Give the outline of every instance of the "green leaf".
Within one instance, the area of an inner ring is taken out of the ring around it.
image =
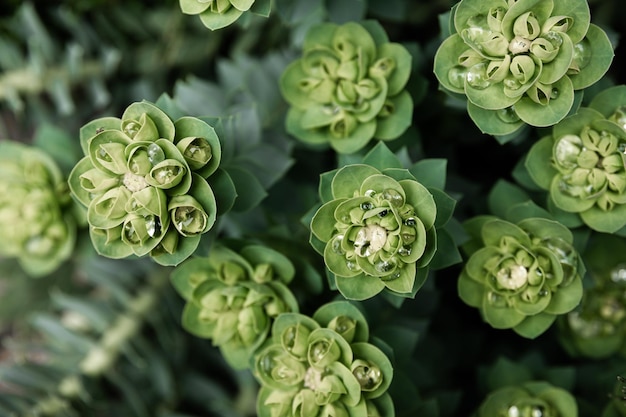
[[[378,142],[365,156],[362,160],[363,164],[369,165],[382,171],[383,170],[389,168],[402,168],[402,164],[396,155],[390,150],[386,144],[382,142]]]
[[[257,178],[248,171],[242,168],[231,166],[224,167],[235,186],[237,196],[232,207],[232,211],[244,212],[258,206],[261,201],[267,196],[267,192]]]
[[[390,113],[383,115],[379,114],[376,120],[376,130],[374,134],[375,138],[383,140],[391,140],[397,138],[405,132],[411,125],[413,121],[413,100],[408,91],[401,91],[398,95],[388,98],[385,109]]]
[[[552,157],[553,145],[554,144],[552,136],[545,136],[533,144],[525,159],[525,166],[532,180],[540,187],[545,190],[549,190],[554,177],[558,174],[558,172],[551,163],[546,163],[546,161],[550,161]]]
[[[512,329],[521,336],[530,339],[534,339],[548,330],[556,319],[555,315],[545,313],[541,313],[534,316],[530,316]]]
[[[468,101],[467,104],[467,110],[469,115],[481,132],[486,134],[503,137],[511,135],[511,137],[500,143],[505,143],[512,139],[514,134],[522,130],[524,123],[511,108],[496,110],[488,110],[480,107]]]
[[[604,89],[593,97],[588,107],[601,113],[607,119],[620,107],[626,105],[626,85],[616,85]]]
[[[328,15],[330,20],[335,23],[341,24],[353,21],[360,21],[365,17],[366,7],[366,2],[362,0],[336,0],[334,1],[328,1],[326,6]]]
[[[333,178],[331,184],[332,194],[335,199],[344,198],[351,198],[354,196],[354,192],[360,190],[364,180],[373,175],[381,174],[376,168],[363,164],[351,164],[343,167],[339,169]]]
[[[231,6],[226,12],[222,13],[214,13],[209,10],[204,12],[199,15],[200,19],[204,26],[213,31],[224,28],[230,25],[240,18],[243,12]]]
[[[377,277],[366,275],[362,273],[362,274],[352,277],[347,277],[335,276],[337,288],[344,297],[349,300],[363,300],[371,298],[382,291],[385,287],[384,282]]]
[[[231,210],[238,196],[235,184],[227,171],[222,168],[219,168],[206,180],[212,190],[216,200],[216,206],[218,211],[218,215],[221,215],[225,214]]]
[[[568,76],[565,76],[552,85],[552,91],[556,91],[556,98],[551,98],[546,105],[536,103],[528,97],[522,97],[515,105],[515,110],[520,119],[533,126],[540,127],[547,127],[556,124],[567,116],[574,103],[574,91],[572,83]]]
[[[606,73],[612,64],[614,57],[614,52],[612,44],[605,31],[594,24],[590,24],[589,29],[584,39],[575,47],[581,47],[587,50],[582,53],[590,53],[587,65],[582,68],[579,73],[570,76],[574,89],[579,90],[584,89],[598,82]]]
[[[423,159],[417,162],[409,168],[409,170],[421,184],[428,188],[434,188],[442,190],[445,189],[447,170],[447,160],[442,158],[429,158],[427,159]]]
[[[506,215],[510,207],[516,204],[527,202],[530,198],[526,192],[519,187],[505,180],[499,179],[489,192],[488,197],[488,201],[490,212],[499,217],[506,219]]]

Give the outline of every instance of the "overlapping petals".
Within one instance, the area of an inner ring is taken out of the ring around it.
[[[191,333],[199,337],[210,339],[214,345],[219,347],[222,354],[231,366],[237,369],[248,368],[251,355],[266,339],[273,319],[281,313],[298,311],[298,304],[287,285],[293,278],[295,273],[294,267],[289,259],[272,249],[263,246],[249,244],[236,252],[222,245],[212,247],[209,257],[197,257],[187,260],[173,271],[171,279],[174,286],[182,297],[187,301],[182,318],[183,326]]]
[[[323,254],[326,265],[336,278],[337,287],[347,299],[364,299],[372,297],[384,289],[403,295],[411,294],[418,283],[418,270],[428,265],[436,248],[436,233],[434,227],[437,210],[432,194],[408,172],[399,173],[395,178],[367,165],[355,164],[345,166],[337,171],[332,180],[332,197],[318,209],[311,223],[311,234],[324,244]]]
[[[605,114],[592,107],[581,108],[575,116],[568,117],[553,127],[551,135],[546,136],[533,145],[526,159],[526,166],[532,179],[541,187],[548,191],[551,203],[561,211],[578,214],[583,223],[597,231],[607,233],[615,233],[626,226],[626,160],[624,154],[626,147],[626,132],[620,123],[620,111],[615,100],[598,100],[604,103],[599,107]],[[606,91],[606,99],[623,90],[623,85]],[[603,107],[611,106],[614,110],[606,112]]]
[[[270,0],[179,0],[179,5],[182,12],[189,15],[197,15],[205,26],[212,30],[220,29],[228,26],[232,24],[248,13],[253,13],[267,16],[271,7]]]
[[[352,22],[341,25],[326,23],[315,26],[308,31],[304,42],[303,55],[288,66],[280,80],[282,94],[291,106],[288,112],[286,124],[288,132],[307,144],[329,146],[341,153],[352,153],[362,148],[373,138],[384,140],[394,139],[404,132],[411,122],[413,105],[412,98],[404,89],[411,71],[411,55],[405,47],[397,43],[389,42],[383,29],[371,23],[367,25]]]
[[[278,316],[272,327],[271,337],[255,356],[253,371],[261,386],[257,400],[257,412],[260,417],[295,417],[342,416],[347,417],[394,416],[393,402],[387,391],[393,378],[393,370],[391,362],[381,349],[369,342],[369,330],[365,318],[355,306],[345,301],[337,301],[322,306],[310,317],[295,313],[288,313]]]
[[[176,265],[189,256],[198,246],[201,235],[211,229],[217,217],[216,199],[206,178],[217,169],[221,154],[220,143],[212,127],[198,118],[183,117],[173,122],[162,110],[147,101],[130,104],[121,118],[107,117],[94,120],[81,128],[81,144],[86,155],[72,170],[69,180],[72,195],[86,208],[92,242],[99,253],[110,258],[124,258],[132,255],[141,256],[149,255],[163,265]]]
[[[590,22],[590,13],[586,0],[547,1],[525,0],[461,0],[454,9],[452,34],[442,42],[435,56],[434,71],[441,86],[451,92],[467,96],[469,114],[483,132],[495,135],[510,134],[526,124],[534,126],[550,126],[565,118],[574,104],[574,91],[584,89],[599,80],[609,68],[613,58],[612,46],[604,31]]]
[[[74,249],[76,237],[76,221],[71,212],[71,200],[66,181],[56,163],[44,152],[34,147],[11,141],[1,141],[0,146],[0,229],[0,255],[17,259],[22,267],[28,274],[37,277],[51,273],[64,261],[70,257]]]
[[[527,338],[534,338],[548,329],[558,316],[570,312],[580,303],[583,292],[582,279],[584,267],[580,256],[573,246],[573,238],[570,230],[556,221],[539,218],[527,218],[516,224],[490,216],[480,216],[466,221],[466,227],[477,236],[477,248],[468,259],[458,281],[459,296],[466,304],[479,309],[484,320],[493,327],[499,329],[510,329]]]

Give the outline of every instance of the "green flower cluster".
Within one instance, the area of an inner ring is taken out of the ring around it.
[[[541,381],[530,381],[518,385],[502,387],[490,393],[477,410],[475,417],[556,417],[578,417],[578,408],[575,398],[567,391],[562,388],[554,386],[547,382]]]
[[[478,216],[465,222],[464,226],[473,240],[468,259],[458,279],[458,292],[461,299],[470,306],[478,308],[484,320],[496,329],[512,329],[521,336],[533,338],[541,334],[550,327],[558,316],[570,312],[580,303],[583,293],[582,279],[585,269],[580,256],[573,246],[573,235],[569,229],[556,221],[540,218],[526,218],[516,224],[493,216]]]
[[[85,157],[78,162],[70,174],[69,182],[72,195],[86,208],[92,242],[98,253],[109,258],[123,258],[133,255],[140,256],[149,255],[162,265],[176,265],[192,254],[198,246],[201,235],[211,229],[217,217],[216,199],[206,178],[217,169],[221,156],[220,143],[212,127],[198,118],[182,117],[174,122],[167,114],[151,103],[137,101],[127,108],[121,118],[105,117],[89,122],[81,128],[80,138]]]
[[[323,255],[327,267],[335,276],[337,287],[345,298],[358,300],[367,299],[386,289],[391,292],[405,297],[413,295],[426,279],[427,268],[436,250],[437,233],[435,229],[437,207],[433,194],[407,170],[397,169],[379,170],[367,164],[349,164],[337,170],[330,181],[330,190],[321,194],[323,204],[316,212],[310,224],[312,241],[322,242],[314,248]]]
[[[51,273],[73,253],[76,237],[76,220],[71,212],[72,202],[66,180],[56,163],[47,153],[32,146],[10,141],[1,141],[0,149],[0,256],[5,257],[16,258],[23,269],[30,275],[38,277]]]
[[[411,96],[404,88],[410,76],[412,56],[404,46],[389,41],[383,28],[374,21],[360,23],[351,22],[340,25],[329,23],[320,24],[309,29],[304,40],[302,57],[292,62],[285,70],[280,80],[280,86],[283,96],[291,106],[287,114],[286,127],[288,132],[305,143],[316,146],[329,146],[341,153],[352,153],[364,148],[371,139],[389,140],[399,137],[412,123],[413,102]]]
[[[243,369],[249,366],[250,358],[256,349],[265,341],[270,329],[273,319],[281,313],[298,311],[297,301],[287,286],[295,274],[294,266],[288,258],[272,249],[255,244],[246,244],[236,252],[223,245],[212,246],[208,257],[196,257],[189,259],[174,269],[171,276],[172,283],[181,296],[187,301],[183,312],[182,323],[186,330],[199,337],[211,339],[213,345],[218,346],[223,356],[231,366],[237,369]]]
[[[590,23],[590,11],[586,0],[462,0],[454,6],[451,22],[451,35],[441,43],[434,59],[434,71],[441,86],[450,93],[462,95],[468,99],[468,112],[482,132],[495,135],[506,135],[515,132],[526,124],[543,127],[553,125],[565,117],[574,106],[574,91],[583,89],[597,82],[608,71],[614,55],[612,46],[605,32],[597,26]]]
[[[259,417],[311,417],[326,416],[345,417],[394,416],[393,402],[388,392],[393,376],[392,364],[384,352],[369,341],[369,331],[366,319],[354,304],[344,301],[336,301],[322,306],[311,317],[294,313],[280,314],[273,324],[271,337],[255,356],[253,372],[261,386],[257,399],[257,412]]]
[[[588,107],[580,108],[576,114],[568,117],[553,127],[552,132],[533,145],[526,158],[525,165],[533,181],[542,188],[549,192],[550,204],[558,210],[580,216],[580,220],[590,228],[603,233],[621,233],[626,231],[626,157],[624,153],[626,149],[626,119],[625,115],[626,103],[626,86],[616,86],[605,90],[595,96]]]
[[[212,30],[220,29],[230,25],[248,13],[252,13],[268,17],[271,6],[271,0],[179,0],[179,5],[182,12],[189,15],[197,15],[205,26]]]

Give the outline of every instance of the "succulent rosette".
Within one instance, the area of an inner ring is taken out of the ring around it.
[[[193,253],[197,247],[203,234],[210,230],[216,220],[217,210],[215,196],[206,178],[217,169],[221,155],[220,142],[212,127],[200,119],[192,117],[182,117],[175,121],[155,105],[145,101],[131,104],[124,112],[121,118],[105,117],[89,122],[81,128],[80,138],[85,157],[78,162],[70,174],[69,183],[73,197],[86,208],[92,243],[99,254],[111,258],[149,255],[157,262],[164,265],[176,265]]]
[[[592,283],[585,286],[582,301],[576,309],[561,317],[557,320],[560,342],[572,357],[583,357],[595,359],[606,358],[616,355],[626,356],[626,243],[622,237],[608,234],[596,234],[591,237],[586,250],[582,254],[591,278],[593,279]]]
[[[572,394],[566,390],[544,381],[530,381],[521,384],[502,387],[491,392],[481,404],[476,412],[474,417],[493,417],[497,416],[516,417],[578,417],[578,408],[576,400]]]
[[[271,337],[254,357],[253,373],[261,386],[257,399],[257,413],[259,417],[310,417],[323,416],[362,417],[374,416],[391,417],[396,414],[388,390],[393,378],[393,369],[390,359],[380,348],[369,342],[369,332],[367,321],[357,307],[347,301],[336,301],[321,306],[311,317],[296,313],[280,314],[273,323]]]
[[[402,44],[390,42],[381,25],[371,21],[361,23],[351,22],[340,25],[332,23],[323,23],[310,28],[304,39],[302,57],[289,64],[280,78],[280,88],[283,96],[290,105],[286,118],[286,127],[288,132],[303,142],[314,146],[325,147],[329,145],[338,153],[353,153],[365,147],[371,139],[390,140],[398,137],[408,128],[412,120],[413,101],[405,86],[410,76],[412,56]]]
[[[515,132],[525,125],[544,127],[552,125],[566,117],[575,104],[574,93],[596,83],[608,71],[614,55],[610,40],[602,29],[591,23],[590,11],[586,0],[462,0],[454,6],[449,36],[440,45],[434,59],[434,72],[442,89],[466,97],[469,115],[484,133],[504,136]]]
[[[534,338],[546,331],[558,316],[571,312],[580,302],[583,295],[582,278],[586,272],[581,258],[573,245],[573,235],[569,229],[556,221],[542,218],[527,218],[515,223],[492,216],[478,216],[464,222],[464,226],[473,239],[473,247],[458,280],[458,294],[463,301],[470,306],[478,308],[484,321],[496,329],[512,329],[523,337]]]
[[[208,28],[212,30],[220,29],[229,26],[244,16],[250,13],[261,15],[266,17],[270,14],[271,0],[179,0],[179,5],[182,12],[189,15],[197,15],[203,24]]]
[[[525,165],[533,181],[540,187],[548,191],[550,206],[567,213],[578,215],[584,224],[597,231],[607,233],[617,233],[626,226],[626,161],[624,153],[626,146],[626,131],[623,127],[622,107],[619,101],[626,103],[624,94],[625,86],[610,88],[596,96],[589,107],[580,108],[576,115],[569,116],[553,127],[551,133],[533,145],[526,158]]]
[[[312,243],[315,249],[323,255],[326,266],[335,277],[336,286],[345,298],[359,300],[368,299],[384,290],[406,297],[413,296],[426,278],[428,266],[436,251],[437,233],[435,229],[437,206],[432,193],[407,170],[395,169],[380,170],[365,164],[349,164],[333,173],[329,191],[321,194],[323,204],[317,210],[310,223]]]
[[[171,275],[173,285],[186,302],[182,317],[182,324],[185,329],[198,337],[210,339],[214,345],[218,346],[223,356],[232,367],[239,369],[248,368],[251,355],[265,340],[269,332],[273,319],[281,313],[298,311],[297,301],[287,286],[294,276],[295,272],[294,266],[288,258],[273,249],[255,244],[248,244],[236,251],[218,243],[212,247],[208,256],[191,258],[175,268]]]
[[[2,179],[0,183],[0,257],[16,258],[23,270],[32,276],[39,277],[50,273],[71,256],[75,245],[77,224],[72,212],[72,202],[66,180],[56,162],[45,152],[33,146],[7,140],[0,142],[0,174]]]

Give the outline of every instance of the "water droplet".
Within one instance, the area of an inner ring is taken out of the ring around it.
[[[141,126],[140,124],[134,121],[128,121],[125,125],[123,129],[124,131],[130,138],[134,138],[138,132],[140,130]]]
[[[544,415],[544,411],[543,407],[539,406],[534,406],[531,408],[530,417],[543,417]]]
[[[574,45],[574,53],[573,60],[577,65],[579,69],[585,68],[591,60],[591,49],[585,40],[581,41],[581,42]]]
[[[548,31],[547,33],[542,36],[547,40],[556,48],[560,47],[561,43],[562,44],[563,40],[561,36],[558,32],[552,31]]]
[[[501,308],[506,307],[506,298],[501,295],[495,292],[492,291],[487,294],[487,300],[489,304],[495,307]]]
[[[500,120],[506,123],[515,123],[519,121],[520,119],[515,110],[513,106],[498,110],[497,109],[496,114]]]
[[[337,254],[342,256],[345,255],[345,251],[341,247],[344,236],[342,235],[338,235],[336,236],[335,236],[332,242],[332,251]]]
[[[363,390],[371,390],[377,387],[382,381],[382,373],[378,367],[365,365],[360,365],[353,370],[353,374],[356,378],[361,386]]]
[[[559,238],[547,238],[542,240],[542,243],[552,251],[557,257],[563,268],[563,278],[562,285],[567,285],[573,280],[576,275],[578,266],[578,260],[577,253],[569,243]]]
[[[452,86],[459,89],[463,89],[467,73],[467,69],[462,66],[458,65],[451,68],[448,72],[448,80]]]
[[[284,345],[286,350],[290,352],[292,351],[295,344],[296,338],[297,330],[296,326],[289,326],[283,333],[282,339],[283,345]]]
[[[408,226],[416,226],[417,224],[417,220],[413,217],[409,217],[403,221],[404,224]]]
[[[99,150],[98,151],[98,157],[102,160],[106,162],[111,162],[112,160],[111,156],[109,154],[104,147],[100,146]]]
[[[485,89],[490,86],[490,82],[486,73],[487,65],[484,63],[479,63],[469,68],[466,74],[466,79],[468,84],[472,87],[476,89]]]
[[[382,194],[382,197],[388,201],[392,206],[397,207],[401,207],[404,203],[404,199],[401,194],[397,191],[393,189],[385,189]]]
[[[154,238],[154,237],[159,235],[160,233],[160,221],[159,217],[152,215],[150,215],[145,217],[146,225],[146,229],[149,236]]]
[[[521,413],[518,407],[514,405],[513,404],[507,411],[507,416],[505,417],[521,417]]]
[[[378,261],[374,266],[375,270],[380,273],[383,274],[387,273],[393,270],[396,266],[394,262],[386,261]]]
[[[378,214],[378,216],[382,218],[383,217],[387,216],[389,212],[389,210],[383,209],[385,210],[381,210]]]
[[[579,136],[570,134],[562,137],[557,141],[554,151],[555,161],[561,166],[567,169],[572,169],[578,166],[578,158],[584,148],[582,140]]]
[[[129,221],[124,224],[123,230],[126,240],[132,244],[140,244],[141,242],[140,238],[139,237],[136,232],[135,228],[132,222]]]
[[[147,149],[148,153],[148,158],[150,162],[153,166],[161,162],[165,159],[165,156],[163,151],[160,146],[154,143],[151,143],[148,147]]]
[[[311,350],[311,359],[315,362],[322,360],[329,350],[329,343],[324,340],[316,342],[312,347]]]
[[[370,202],[364,202],[360,204],[360,208],[365,211],[369,210],[373,208],[373,204]]]
[[[342,316],[337,316],[335,320],[334,321],[334,330],[338,333],[344,333],[351,329],[355,326],[356,322],[355,320],[349,317],[341,315]]]
[[[505,88],[512,90],[518,90],[522,85],[518,80],[513,77],[509,76],[510,77],[506,77],[503,81]]]
[[[547,296],[549,292],[547,291],[549,290],[543,289],[539,291],[538,295],[544,297],[542,296]]]
[[[367,197],[373,197],[376,193],[376,191],[371,189],[370,189],[366,191],[365,191],[364,195]]]
[[[558,98],[559,94],[559,92],[557,88],[552,88],[550,95],[550,99],[554,100],[554,99]]]
[[[412,251],[412,247],[410,246],[400,246],[398,250],[398,254],[402,256],[408,256],[410,255]]]
[[[610,278],[613,282],[618,283],[626,283],[626,264],[620,264],[611,270],[610,274]]]

